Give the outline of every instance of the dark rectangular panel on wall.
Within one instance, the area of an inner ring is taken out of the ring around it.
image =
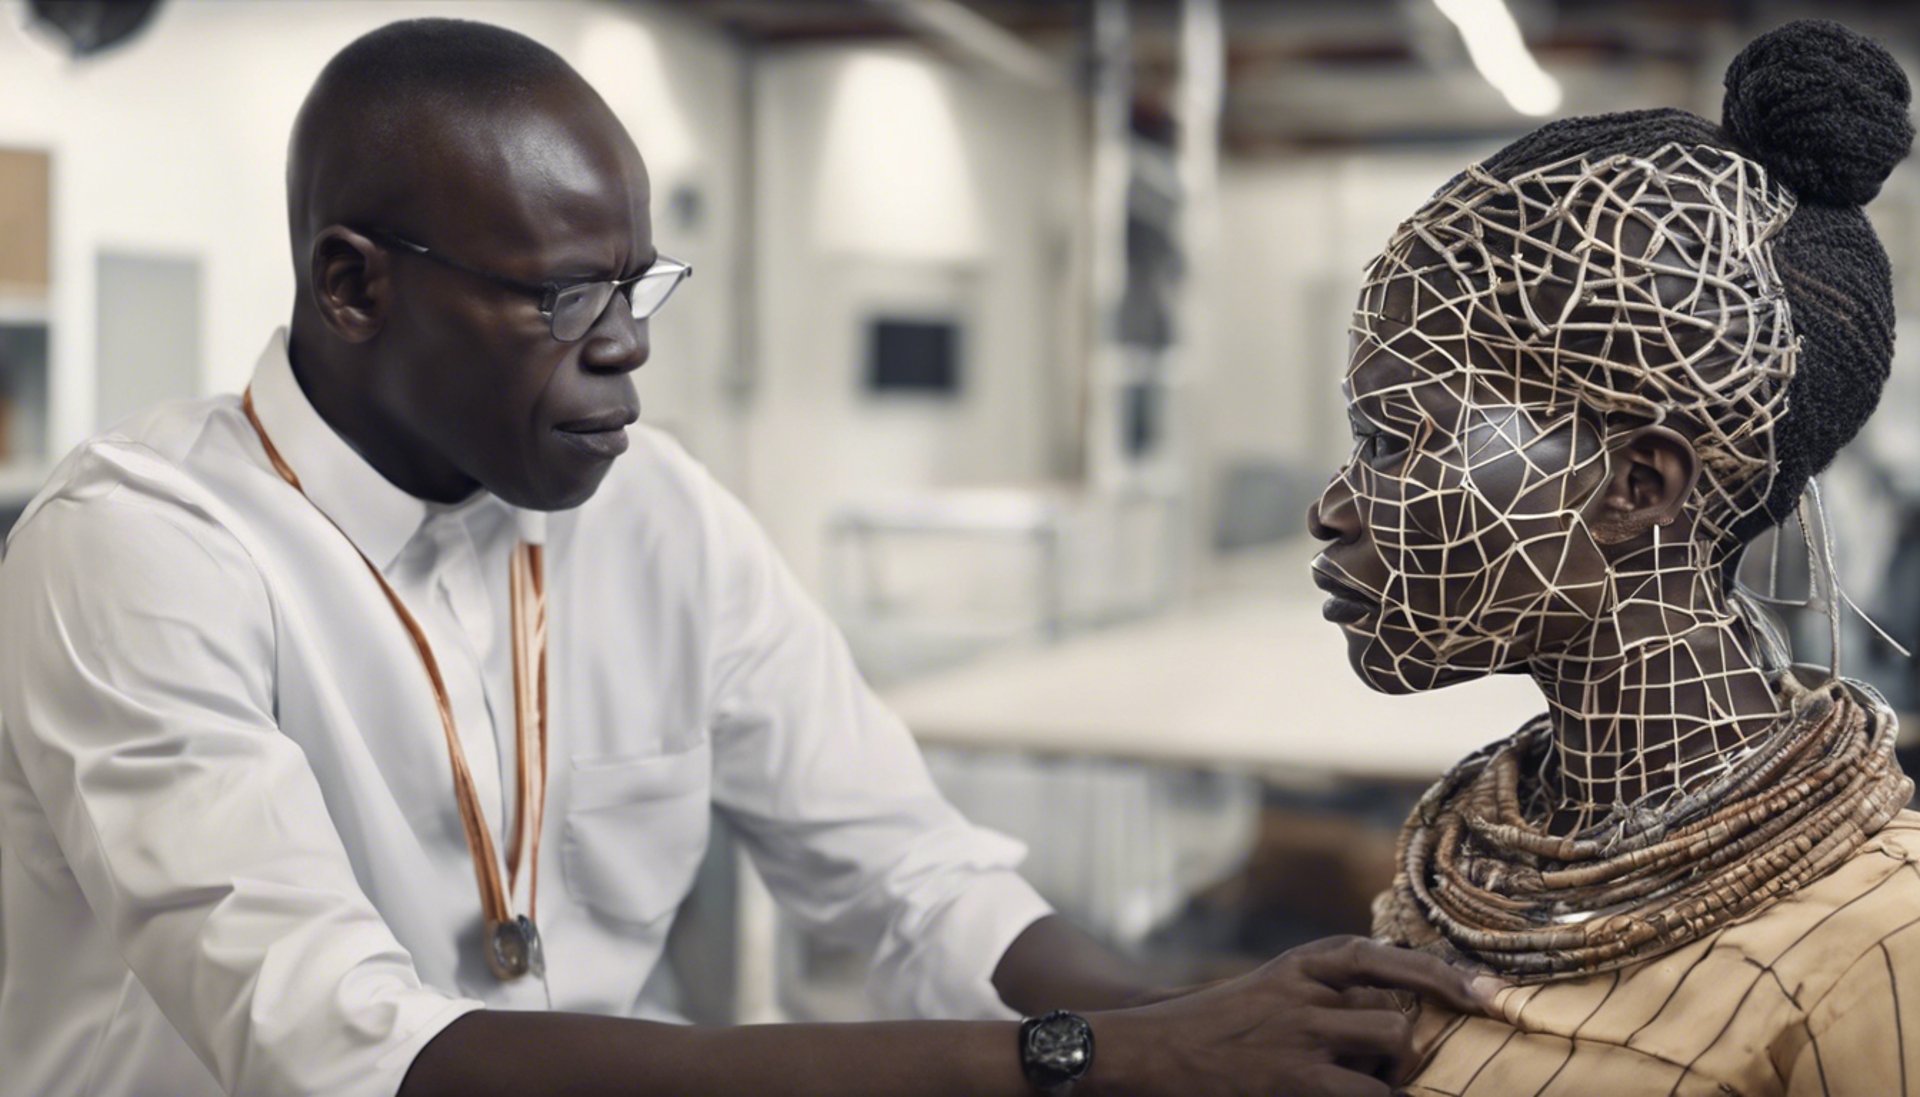
[[[954,395],[959,390],[959,325],[950,319],[878,318],[870,322],[867,379],[867,388],[874,393],[912,393],[932,395]]]
[[[49,349],[48,328],[41,323],[0,323],[0,466],[21,462],[39,462],[45,446],[45,409],[47,405],[47,368]]]

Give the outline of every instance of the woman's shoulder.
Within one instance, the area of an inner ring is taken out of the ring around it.
[[[1901,811],[1834,871],[1776,905],[1770,915],[1753,922],[1755,942],[1765,937],[1778,953],[1764,965],[1791,999],[1800,1020],[1779,1033],[1768,1052],[1783,1077],[1815,1076],[1830,1081],[1843,1075],[1852,1080],[1848,1092],[1893,1092],[1885,1083],[1911,1069],[1905,1062],[1906,1028],[1899,1006],[1903,990],[1920,984],[1920,813]],[[1762,955],[1749,949],[1748,959],[1762,963]]]
[[[1773,973],[1801,1005],[1819,997],[1861,958],[1906,935],[1920,944],[1920,900],[1920,812],[1902,810],[1829,873],[1788,894],[1752,918],[1725,929],[1715,947],[1737,950],[1750,964]]]
[[[1896,855],[1903,855],[1914,861],[1920,861],[1920,811],[1905,809],[1895,814],[1893,818],[1869,839],[1861,852],[1878,847],[1882,849],[1894,851]]]
[[[1839,919],[1856,925],[1896,915],[1902,923],[1920,913],[1920,903],[1914,900],[1920,893],[1920,812],[1902,809],[1828,872],[1784,897],[1773,909],[1795,908],[1800,915],[1824,922]]]
[[[1862,843],[1858,849],[1831,872],[1806,886],[1804,894],[1845,907],[1858,907],[1857,917],[1899,915],[1902,923],[1920,914],[1920,904],[1913,900],[1920,891],[1920,811],[1902,809]]]

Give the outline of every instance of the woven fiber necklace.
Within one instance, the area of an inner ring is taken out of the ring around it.
[[[1375,903],[1375,936],[1492,970],[1518,984],[1613,970],[1688,944],[1825,875],[1841,863],[1906,804],[1914,788],[1893,757],[1897,722],[1881,700],[1839,679],[1810,689],[1787,673],[1781,685],[1791,713],[1731,768],[1663,811],[1641,811],[1569,836],[1553,836],[1523,813],[1522,774],[1537,774],[1552,744],[1552,727],[1544,716],[1462,762],[1422,797],[1400,835],[1395,882]]]
[[[484,816],[455,724],[451,698],[425,632],[377,566],[354,546],[412,642],[429,679],[452,767],[454,789],[477,882],[485,929],[483,941],[487,966],[500,981],[511,981],[528,974],[545,977],[544,953],[536,923],[540,840],[544,817],[548,748],[547,627],[542,546],[522,541],[514,549],[510,568],[512,640],[516,722],[517,764],[515,824],[509,842],[507,878],[503,881],[495,846]],[[299,478],[278,451],[256,413],[250,389],[243,395],[242,407],[277,474],[304,497]],[[528,913],[516,916],[509,898],[523,860],[529,864]]]

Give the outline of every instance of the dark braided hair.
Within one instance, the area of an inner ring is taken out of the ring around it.
[[[1835,22],[1806,20],[1789,23],[1752,41],[1726,72],[1722,126],[1680,109],[1655,109],[1567,119],[1548,124],[1507,146],[1482,163],[1481,169],[1499,181],[1575,156],[1649,155],[1673,142],[1732,151],[1758,161],[1799,203],[1775,242],[1774,254],[1801,349],[1787,392],[1787,409],[1774,428],[1775,470],[1764,505],[1734,525],[1728,535],[1742,543],[1791,514],[1807,484],[1856,435],[1876,407],[1889,372],[1895,331],[1890,262],[1862,209],[1908,151],[1914,136],[1908,79],[1884,48]]]

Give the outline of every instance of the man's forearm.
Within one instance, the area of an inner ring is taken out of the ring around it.
[[[1029,1097],[1034,1092],[1020,1074],[1013,1022],[898,1022],[768,1025],[727,1028],[691,1027],[582,1014],[479,1010],[455,1020],[417,1055],[399,1097],[538,1097],[563,1094],[574,1097],[782,1095],[786,1097]]]
[[[651,1094],[731,1094],[852,1097],[1026,1096],[1035,1092],[1020,1073],[1013,1022],[887,1022],[864,1024],[802,1024],[709,1028],[661,1024],[583,1014],[482,1010],[457,1019],[418,1054],[399,1097],[485,1097],[490,1094],[646,1097]],[[1008,950],[994,973],[995,988],[1010,1007],[1030,1015],[1059,1007],[1087,1012],[1125,1008],[1158,997],[1141,969],[1056,916],[1030,925]]]
[[[1057,1008],[1082,1012],[1126,1008],[1157,1000],[1170,992],[1142,965],[1113,951],[1059,916],[1047,916],[1030,925],[1005,952],[991,979],[1003,1003],[1024,1014],[1033,1015]]]
[[[1304,1096],[1385,1092],[1383,1082],[1342,1065],[1349,1059],[1370,1071],[1397,1068],[1413,1061],[1412,1023],[1389,992],[1409,990],[1469,1015],[1489,1011],[1504,988],[1495,980],[1450,966],[1434,957],[1357,938],[1328,939],[1296,948],[1244,975],[1177,997],[1153,990],[1137,969],[1055,918],[1030,926],[1002,960],[994,982],[1006,1002],[1027,1013],[1064,1006],[1085,1013],[1096,1040],[1091,1068],[1075,1087],[1087,1097],[1169,1097],[1279,1091]],[[612,1097],[778,1095],[795,1097],[1027,1097],[1035,1091],[1022,1076],[1016,1026],[1010,1022],[903,1022],[696,1028],[582,1014],[480,1010],[456,1019],[421,1050],[401,1087],[401,1097]]]

